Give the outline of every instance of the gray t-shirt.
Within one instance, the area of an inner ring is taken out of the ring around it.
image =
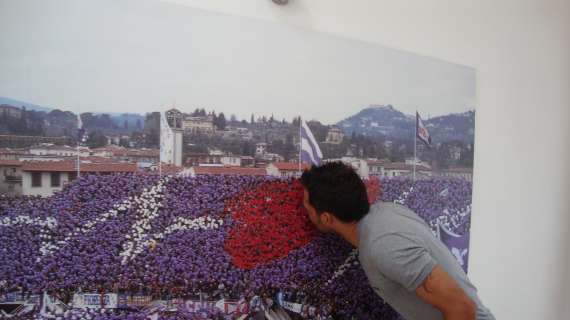
[[[472,285],[467,276],[447,247],[434,235],[425,221],[412,211],[403,206],[391,203],[379,202],[371,206],[369,213],[358,223],[359,251],[359,259],[362,266],[374,291],[397,311],[407,320],[417,320],[444,319],[441,312],[422,300],[415,294],[415,290],[421,285],[436,265],[441,266],[459,285],[477,305],[477,320],[495,320],[494,316],[482,303],[478,297],[476,288]]]

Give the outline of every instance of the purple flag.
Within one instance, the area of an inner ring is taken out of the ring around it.
[[[463,235],[458,235],[454,233],[449,230],[443,225],[439,224],[439,237],[442,242],[447,246],[462,268],[467,273],[468,266],[469,244],[469,231]]]
[[[423,121],[420,116],[418,112],[416,112],[416,126],[417,138],[418,138],[428,146],[430,146],[432,142],[431,137],[427,129],[423,123]]]
[[[300,157],[302,163],[308,163],[316,165],[320,165],[323,155],[319,147],[317,142],[308,126],[305,121],[301,121],[301,125],[300,132],[301,144]]]

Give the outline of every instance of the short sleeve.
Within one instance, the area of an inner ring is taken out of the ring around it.
[[[372,244],[370,251],[372,255],[373,264],[377,267],[380,272],[389,279],[401,285],[409,291],[415,291],[425,280],[437,264],[427,249],[411,237],[399,234],[388,234],[377,238]]]

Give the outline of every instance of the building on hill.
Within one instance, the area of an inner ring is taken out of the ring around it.
[[[185,117],[182,122],[182,129],[186,132],[193,133],[191,134],[199,133],[206,134],[210,135],[215,133],[215,127],[213,119],[213,116],[209,115],[207,116],[193,116],[195,117],[189,116]]]
[[[258,156],[265,154],[267,151],[268,144],[264,142],[258,142],[260,143],[256,143],[256,149],[255,153],[257,157]]]
[[[4,113],[10,117],[19,118],[21,118],[22,114],[22,109],[19,108],[11,105],[5,104],[1,104],[0,107],[0,115],[1,117]]]
[[[333,126],[328,130],[326,138],[325,143],[334,144],[338,144],[342,143],[344,136],[343,130],[335,126]]]
[[[248,141],[253,139],[253,133],[250,129],[243,127],[227,126],[224,130],[216,132],[218,133],[225,139],[233,139],[248,140]]]

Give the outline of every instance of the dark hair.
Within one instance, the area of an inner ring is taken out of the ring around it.
[[[343,222],[348,223],[358,221],[368,213],[370,207],[366,188],[362,180],[352,167],[341,162],[330,162],[319,166],[312,166],[309,170],[305,170],[301,177],[301,184],[307,189],[309,196],[309,203],[314,207],[318,214],[327,211]]]

